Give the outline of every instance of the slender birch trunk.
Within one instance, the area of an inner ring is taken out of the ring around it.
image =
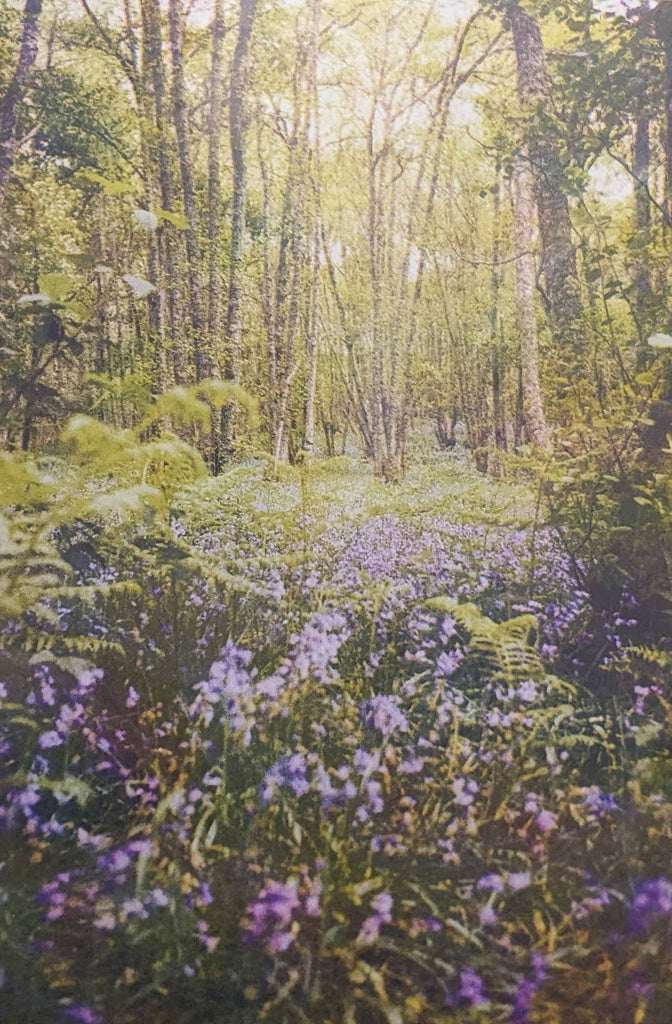
[[[230,145],[233,170],[233,184],[231,236],[229,255],[230,272],[225,332],[226,350],[225,378],[232,381],[238,381],[240,374],[240,356],[243,332],[242,309],[242,279],[245,233],[244,217],[247,173],[245,148],[247,123],[246,102],[249,46],[258,0],[240,0],[238,33],[233,58],[230,83],[229,112]],[[232,405],[223,409],[222,434],[223,457],[229,458],[233,455],[234,443],[235,410]]]
[[[182,0],[169,0],[168,11],[172,66],[172,103],[185,216],[188,226],[185,233],[187,260],[189,299],[189,315],[191,330],[191,343],[196,379],[199,382],[212,376],[214,368],[206,331],[201,272],[201,253],[199,240],[198,213],[188,132],[183,55],[183,26],[184,16]]]
[[[535,299],[536,285],[532,235],[535,211],[532,175],[528,163],[523,156],[518,156],[515,167],[514,212],[515,243],[518,256],[516,266],[516,290],[522,385],[523,415],[528,440],[537,447],[547,450],[550,446],[549,435],[544,413],[539,378],[539,362]]]
[[[557,341],[562,344],[581,345],[574,325],[581,313],[581,301],[576,268],[576,255],[572,237],[568,199],[563,187],[563,169],[556,149],[548,135],[534,124],[535,111],[531,111],[532,117],[526,139],[528,156],[533,172],[533,188],[537,206],[542,247],[541,272],[543,276],[550,323]],[[519,6],[518,0],[512,0],[508,7],[517,62],[518,90],[521,103],[528,108],[547,102],[550,92],[541,33],[537,21]]]
[[[651,157],[650,148],[650,123],[648,118],[643,116],[636,119],[633,144],[633,174],[635,179],[634,212],[634,228],[639,241],[644,244],[648,243],[651,220],[651,207],[648,187]],[[652,289],[650,271],[645,257],[637,259],[634,270],[637,306],[640,312],[645,314],[652,298]]]
[[[656,7],[655,18],[656,33],[663,47],[664,55],[664,79],[663,86],[664,108],[664,127],[663,136],[665,163],[665,179],[666,185],[665,206],[669,220],[672,219],[672,5],[668,0],[664,0]]]
[[[166,95],[167,89],[163,50],[161,10],[158,0],[141,0],[142,34],[142,73],[145,86],[150,92],[151,113],[148,105],[148,147],[150,160],[158,169],[158,186],[161,209],[173,213],[173,189],[170,162],[170,142],[168,132]],[[154,283],[166,294],[167,316],[166,340],[157,339],[157,363],[162,384],[168,384],[167,353],[171,354],[175,370],[175,377],[180,383],[185,373],[181,341],[181,314],[178,289],[175,240],[171,234],[172,228],[168,224],[157,231],[158,278]]]
[[[27,90],[32,69],[37,56],[39,41],[39,20],[42,9],[42,0],[26,0],[23,16],[21,42],[18,59],[10,85],[2,101],[0,116],[0,219],[2,215],[5,193],[14,159],[16,148],[16,128],[19,110]]]
[[[215,0],[212,28],[212,47],[210,81],[210,104],[208,138],[208,280],[207,326],[209,340],[216,364],[219,365],[222,293],[221,256],[221,230],[220,226],[221,210],[221,145],[223,102],[223,43],[225,32],[224,5],[222,0]]]
[[[313,451],[315,443],[315,412],[318,366],[319,290],[320,249],[321,229],[321,185],[319,108],[317,70],[319,30],[321,18],[321,0],[313,0],[310,37],[309,80],[308,85],[312,123],[312,182],[314,227],[312,240],[310,302],[305,344],[305,352],[308,373],[304,409],[304,429],[303,446],[306,451]]]

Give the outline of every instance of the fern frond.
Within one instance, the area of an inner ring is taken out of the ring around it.
[[[216,409],[220,409],[227,405],[236,404],[245,410],[250,427],[255,428],[258,424],[258,402],[245,389],[235,382],[215,379],[200,382],[194,390],[202,395],[208,403]]]
[[[70,445],[74,455],[84,464],[94,464],[97,476],[102,476],[113,473],[120,468],[130,467],[137,459],[137,441],[129,431],[116,431],[98,419],[80,414],[70,419],[61,433],[61,440]]]
[[[193,388],[175,387],[158,396],[156,400],[148,410],[141,424],[137,429],[138,434],[144,431],[149,427],[163,419],[169,418],[174,422],[190,425],[197,424],[205,431],[209,431],[210,427],[211,413],[207,404],[197,398]]]
[[[472,603],[460,604],[452,599],[442,597],[429,600],[428,607],[450,615],[454,618],[467,650],[467,659],[480,675],[493,679],[499,679],[511,686],[529,679],[538,680],[545,676],[545,670],[536,650],[537,636],[537,622],[532,614],[522,615],[498,624],[486,616]]]

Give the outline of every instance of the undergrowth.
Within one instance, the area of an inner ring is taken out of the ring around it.
[[[668,780],[672,725],[668,655],[657,647],[631,644],[627,615],[610,623],[596,666],[583,658],[593,613],[587,594],[578,590],[572,562],[544,521],[533,489],[507,481],[486,482],[456,454],[420,459],[398,489],[373,483],[366,465],[352,460],[309,460],[271,481],[268,463],[258,459],[211,480],[187,457],[181,487],[160,483],[168,462],[151,462],[149,446],[164,442],[138,437],[95,474],[95,430],[80,422],[71,453],[55,452],[47,463],[6,460],[1,540],[4,565],[0,742],[3,752],[0,851],[0,995],[5,1019],[22,1024],[38,1019],[131,1024],[144,1016],[166,1024],[269,1021],[344,1024],[502,1021],[525,1022],[666,1022],[670,997],[672,793]],[[588,684],[588,669],[606,683],[599,691]]]

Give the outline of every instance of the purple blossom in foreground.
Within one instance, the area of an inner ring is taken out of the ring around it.
[[[333,664],[337,657],[342,644],[348,634],[346,618],[341,614],[334,612],[316,614],[304,626],[301,632],[290,637],[289,661],[293,670],[301,678],[305,678],[312,674],[320,682],[330,682],[336,675]]]
[[[261,800],[264,805],[269,804],[277,791],[284,787],[289,788],[298,798],[310,791],[310,784],[307,778],[307,768],[305,756],[299,754],[295,754],[290,757],[281,760],[268,770],[264,778],[261,789]]]
[[[454,993],[449,994],[445,1001],[446,1006],[456,1008],[460,1005],[474,1007],[486,1005],[488,1001],[483,990],[483,981],[477,972],[469,966],[461,970],[459,989]]]
[[[291,881],[287,884],[271,881],[264,886],[254,903],[249,906],[247,912],[248,916],[244,923],[244,941],[247,946],[266,938],[269,951],[274,952],[284,951],[292,944],[294,936],[290,929],[293,918],[300,905],[297,882]]]
[[[629,929],[633,931],[642,931],[649,925],[654,918],[672,914],[672,882],[665,878],[645,880],[639,887],[631,903],[628,924]]]
[[[38,742],[41,749],[51,749],[62,745],[64,741],[63,736],[58,732],[54,730],[50,730],[40,735]]]
[[[479,975],[471,968],[466,968],[462,970],[460,977],[460,987],[458,995],[460,999],[467,1002],[472,1006],[479,1006],[488,1002],[483,993],[483,982]]]
[[[547,810],[543,810],[536,816],[535,821],[537,826],[541,832],[546,833],[551,831],[557,828],[557,817],[554,813]]]
[[[514,892],[522,890],[530,886],[531,882],[531,877],[529,872],[525,871],[520,871],[516,872],[510,872],[508,878],[508,883],[510,887]]]
[[[450,678],[455,672],[459,664],[463,658],[462,652],[458,650],[447,652],[442,652],[437,659],[435,669],[435,675],[440,678]]]
[[[502,893],[504,890],[504,883],[502,878],[499,874],[493,873],[481,877],[477,884],[477,888],[483,890],[488,890],[497,893]]]
[[[515,993],[511,1017],[511,1024],[530,1024],[530,1012],[532,1008],[534,998],[548,976],[546,957],[539,951],[534,951],[531,957],[532,977],[522,978]]]
[[[497,913],[493,907],[487,904],[479,908],[479,920],[482,927],[490,927],[497,923],[498,917]]]
[[[593,786],[586,789],[583,800],[584,806],[590,811],[599,816],[610,812],[619,810],[618,802],[613,794],[606,794],[599,790],[598,786]]]
[[[374,913],[368,916],[363,923],[357,938],[358,945],[367,945],[372,943],[378,938],[382,925],[391,923],[392,918],[393,898],[388,892],[382,892],[372,899],[370,906]]]
[[[463,807],[468,807],[473,803],[475,795],[479,790],[480,787],[476,781],[470,778],[466,779],[458,776],[451,784],[455,797],[456,804]]]
[[[78,1024],[102,1024],[103,1018],[92,1010],[88,1005],[79,1005],[66,1008],[63,1012],[63,1016],[69,1020],[78,1022]]]
[[[388,738],[394,731],[408,732],[409,726],[408,719],[400,707],[400,698],[393,695],[377,695],[362,703],[360,707],[360,713],[367,729],[376,729],[380,731],[384,738]]]

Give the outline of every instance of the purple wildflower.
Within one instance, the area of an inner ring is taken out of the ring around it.
[[[78,1024],[102,1024],[103,1018],[92,1010],[88,1005],[80,1005],[66,1008],[63,1012],[63,1016],[70,1020],[78,1022]]]
[[[629,929],[633,931],[642,931],[647,927],[653,918],[672,914],[672,884],[667,878],[645,880],[639,887],[632,901],[628,921]]]
[[[536,823],[541,832],[546,833],[557,828],[557,817],[554,813],[547,810],[542,810],[535,818]]]
[[[484,995],[483,990],[483,982],[479,975],[471,968],[468,967],[462,970],[460,977],[460,987],[458,995],[460,1000],[467,1001],[471,1007],[487,1004],[487,1000]]]
[[[400,701],[399,697],[392,695],[379,695],[371,698],[360,705],[360,713],[367,728],[379,730],[385,738],[389,737],[394,731],[407,732],[409,728],[408,720],[399,707]]]
[[[502,877],[496,873],[492,873],[481,877],[477,884],[477,888],[483,890],[487,890],[498,893],[502,893],[504,890],[504,883]]]

